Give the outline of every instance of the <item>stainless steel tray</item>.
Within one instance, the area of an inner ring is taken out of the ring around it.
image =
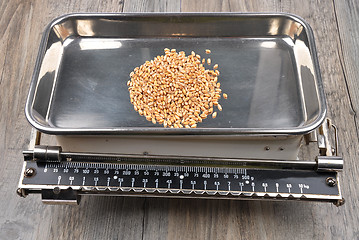
[[[319,126],[325,117],[326,109],[321,80],[312,31],[307,23],[297,16],[286,14],[236,14],[230,13],[212,14],[185,13],[147,14],[73,14],[60,17],[49,24],[43,36],[26,106],[26,117],[33,126],[43,132],[56,135],[97,134],[152,134],[247,135],[281,135],[306,134]],[[154,125],[134,111],[130,101],[126,83],[132,70],[146,61],[162,54],[165,47],[184,51],[188,54],[192,50],[206,58],[205,49],[212,49],[211,60],[220,66],[220,79],[222,90],[229,95],[228,100],[220,100],[224,110],[215,119],[206,119],[195,129],[169,129]]]

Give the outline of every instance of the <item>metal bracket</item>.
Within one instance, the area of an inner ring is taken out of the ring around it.
[[[110,162],[140,164],[147,164],[152,163],[156,165],[182,165],[184,164],[188,166],[203,165],[213,165],[225,167],[258,167],[272,169],[281,169],[314,170],[323,172],[340,171],[343,165],[343,161],[341,157],[327,156],[318,156],[315,161],[301,160],[250,159],[234,158],[195,157],[175,156],[149,155],[123,154],[88,153],[80,152],[63,152],[60,146],[50,146],[36,145],[33,150],[28,150],[24,151],[24,157],[25,161],[34,161],[41,163],[50,162],[50,163],[66,161],[70,160],[76,162]],[[37,173],[34,170],[28,167],[24,172],[25,177],[30,177]]]
[[[62,148],[59,146],[52,146],[36,145],[33,152],[33,159],[37,161],[55,161],[60,162],[61,160],[61,154]]]
[[[313,131],[305,135],[304,134],[304,138],[307,146],[308,145],[310,144],[308,143],[314,142],[318,142],[318,139],[316,130],[313,130]]]
[[[332,155],[338,156],[338,137],[337,128],[332,122],[329,118],[326,118],[324,123],[318,128],[318,137],[317,141],[319,150],[321,156],[334,156]],[[334,129],[334,148],[332,148],[329,138],[330,134],[330,128]]]
[[[321,172],[329,172],[333,171],[337,172],[342,171],[343,167],[343,160],[341,157],[335,156],[317,156],[316,160],[317,164],[316,171]]]
[[[60,205],[78,205],[80,202],[80,195],[78,195],[78,191],[76,191],[72,189],[71,188],[62,190],[58,187],[56,187],[52,190],[46,189],[41,190],[42,200],[43,204]]]

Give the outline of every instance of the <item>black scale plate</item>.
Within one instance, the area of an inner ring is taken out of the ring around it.
[[[337,172],[322,172],[297,170],[229,168],[189,166],[164,166],[104,163],[65,162],[59,163],[39,163],[28,161],[25,168],[35,168],[35,174],[31,177],[24,177],[22,183],[24,188],[28,187],[32,189],[40,188],[45,189],[51,189],[58,187],[62,189],[71,188],[86,192],[92,191],[132,192],[142,192],[150,195],[156,193],[187,194],[239,196],[260,196],[277,198],[281,197],[290,198],[329,200],[340,199],[340,195],[338,185],[330,186],[326,183],[326,179],[330,177],[337,181]]]

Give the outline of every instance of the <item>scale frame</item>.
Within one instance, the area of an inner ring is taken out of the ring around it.
[[[308,135],[305,139],[307,143],[314,142],[318,143],[319,154],[314,161],[253,159],[225,159],[194,157],[115,154],[62,152],[61,147],[40,145],[40,133],[35,130],[31,140],[29,150],[24,151],[24,161],[17,193],[24,198],[29,194],[41,194],[43,203],[52,204],[79,204],[81,195],[130,196],[147,197],[184,198],[224,199],[241,200],[285,200],[331,202],[338,206],[344,205],[344,199],[341,192],[339,174],[343,166],[343,159],[337,156],[338,143],[336,127],[328,118],[314,135]],[[329,143],[329,128],[334,128],[335,149]]]

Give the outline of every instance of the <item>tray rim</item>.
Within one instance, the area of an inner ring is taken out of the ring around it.
[[[41,39],[38,54],[35,65],[25,106],[25,114],[26,118],[33,127],[42,132],[52,135],[229,135],[252,136],[269,136],[304,135],[318,128],[323,122],[326,116],[327,111],[326,100],[320,70],[317,54],[313,31],[309,24],[302,18],[294,14],[282,12],[243,13],[221,12],[211,12],[207,13],[199,12],[184,12],[174,13],[152,12],[150,13],[71,13],[60,16],[51,21],[46,27]],[[146,127],[90,128],[63,128],[44,125],[37,121],[31,112],[33,102],[36,89],[36,85],[40,70],[42,61],[46,51],[46,44],[48,40],[50,32],[53,26],[71,17],[156,17],[154,16],[171,17],[177,16],[186,17],[206,16],[213,17],[231,16],[236,17],[286,17],[298,22],[302,25],[307,34],[309,47],[314,67],[318,92],[319,108],[319,112],[316,118],[310,123],[303,126],[283,128],[195,128],[183,129],[156,127]]]

